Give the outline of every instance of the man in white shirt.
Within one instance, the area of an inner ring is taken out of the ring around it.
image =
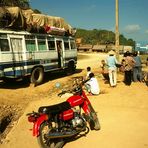
[[[94,73],[90,73],[89,75],[89,79],[85,84],[85,86],[88,92],[93,95],[98,95],[100,92],[100,88],[97,80],[94,75]]]

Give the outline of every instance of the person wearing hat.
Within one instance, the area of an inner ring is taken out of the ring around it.
[[[112,50],[108,52],[109,55],[106,60],[108,67],[109,75],[109,79],[110,85],[111,87],[115,87],[117,84],[117,71],[116,64],[118,64],[118,62],[115,56],[115,52]]]
[[[109,55],[114,56],[115,54],[116,53],[112,50],[111,49],[108,53]]]

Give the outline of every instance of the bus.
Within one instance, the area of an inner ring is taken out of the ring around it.
[[[75,71],[77,62],[77,49],[74,37],[71,36],[59,35],[44,34],[32,33],[25,31],[16,31],[6,30],[0,29],[0,79],[15,78],[24,78],[25,76],[29,76],[30,78],[31,83],[37,84],[41,84],[43,81],[44,77],[44,73],[47,72],[58,70],[65,70],[70,73],[72,73]]]

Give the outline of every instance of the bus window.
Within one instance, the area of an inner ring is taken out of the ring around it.
[[[55,42],[53,41],[48,41],[48,49],[51,50],[55,50]]]
[[[44,41],[42,40],[38,40],[38,47],[39,51],[42,50],[47,50],[46,45],[45,39]]]
[[[38,48],[39,51],[47,50],[46,41],[45,37],[43,36],[37,36]]]
[[[25,38],[26,47],[27,51],[36,51],[35,37],[36,36],[26,35]]]
[[[71,49],[76,49],[76,45],[74,41],[75,40],[70,40]]]
[[[10,51],[9,44],[7,39],[0,39],[0,51]]]
[[[27,51],[35,51],[36,49],[36,47],[35,40],[26,40],[26,47]]]
[[[69,46],[69,42],[65,42],[64,40],[64,44],[65,50],[69,50],[70,49]]]

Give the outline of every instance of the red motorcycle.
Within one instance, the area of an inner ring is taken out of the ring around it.
[[[49,106],[43,106],[39,108],[38,112],[34,112],[27,114],[28,116],[28,120],[29,122],[33,122],[33,136],[36,136],[38,140],[40,147],[47,148],[62,148],[63,146],[67,141],[67,140],[77,138],[83,135],[86,135],[89,131],[89,129],[94,130],[99,130],[100,126],[99,121],[97,115],[92,106],[90,102],[82,88],[82,83],[80,83],[79,79],[76,79],[74,88],[70,90],[64,91],[63,91],[57,95],[61,96],[67,92],[71,92],[73,95],[68,98],[67,100],[61,103],[55,105]],[[87,125],[88,123],[89,127]]]

